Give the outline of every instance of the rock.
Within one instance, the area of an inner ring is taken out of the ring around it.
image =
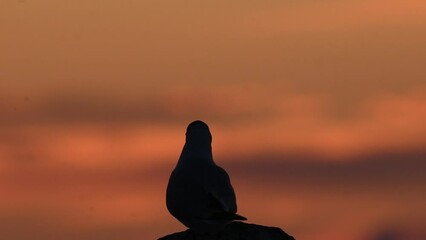
[[[282,229],[275,227],[270,227],[240,222],[232,222],[226,226],[223,230],[216,234],[212,235],[203,235],[197,234],[189,229],[185,231],[171,234],[158,239],[159,240],[295,240],[294,238],[286,233]]]

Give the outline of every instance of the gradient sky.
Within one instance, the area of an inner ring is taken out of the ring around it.
[[[194,119],[203,119],[210,125],[214,139],[214,155],[218,163],[229,168],[238,196],[241,213],[254,223],[281,227],[299,239],[379,239],[384,234],[394,235],[396,239],[423,239],[426,219],[426,179],[420,170],[426,167],[426,40],[426,4],[423,0],[219,1],[102,1],[6,0],[0,3],[0,189],[7,197],[0,200],[0,230],[10,239],[30,239],[25,233],[43,239],[133,239],[155,238],[184,229],[166,211],[164,201],[165,184],[183,145],[185,126]],[[258,202],[268,202],[267,209],[258,208]]]

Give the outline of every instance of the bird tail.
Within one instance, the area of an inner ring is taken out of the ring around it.
[[[236,218],[234,219],[236,220],[240,220],[244,221],[248,219],[247,218],[243,216],[236,214],[234,214]]]
[[[235,213],[227,212],[222,212],[218,213],[215,213],[212,218],[214,219],[231,220],[229,221],[238,220],[243,220],[241,221],[247,220],[247,218],[242,216]]]

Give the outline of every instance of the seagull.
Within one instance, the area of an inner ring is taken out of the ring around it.
[[[225,170],[217,165],[213,160],[211,144],[212,138],[208,125],[202,121],[198,120],[189,124],[186,131],[186,141],[176,167],[172,172],[168,184],[166,194],[166,203],[168,211],[179,221],[194,232],[204,234],[213,234],[218,232],[228,224],[235,220],[248,220],[244,217],[236,214],[237,210],[236,198],[234,190],[231,184],[229,176]]]

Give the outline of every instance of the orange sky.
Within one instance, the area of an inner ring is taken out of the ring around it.
[[[24,232],[41,239],[153,239],[183,229],[165,210],[164,190],[168,175],[181,151],[186,124],[195,119],[204,119],[210,126],[214,137],[213,147],[216,161],[229,167],[236,186],[241,211],[254,223],[279,226],[300,239],[374,239],[383,232],[398,232],[402,239],[423,239],[426,214],[424,187],[426,181],[419,169],[425,168],[426,126],[426,4],[421,0],[222,1],[90,1],[18,0],[0,2],[0,191],[5,193],[0,202],[0,230],[9,239],[28,239]],[[268,209],[257,208],[258,201],[268,201]]]

